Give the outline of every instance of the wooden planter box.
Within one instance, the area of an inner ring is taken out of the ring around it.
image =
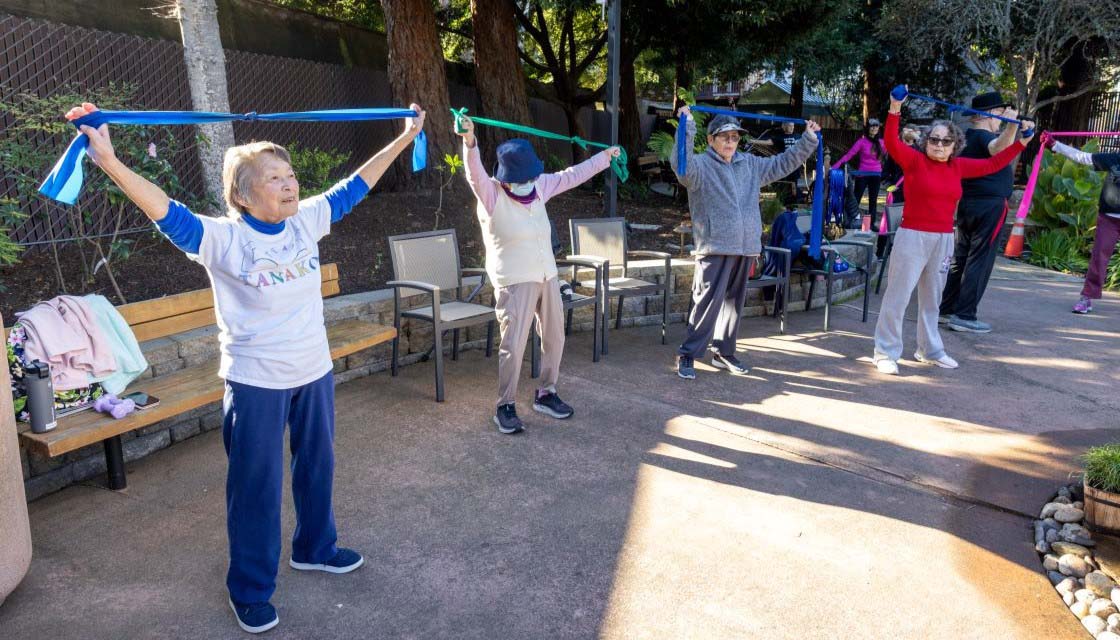
[[[1111,493],[1096,489],[1085,483],[1084,488],[1084,502],[1086,523],[1091,530],[1109,535],[1120,536],[1120,494]]]

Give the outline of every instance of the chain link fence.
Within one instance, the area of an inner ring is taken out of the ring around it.
[[[12,111],[33,96],[40,99],[69,95],[84,96],[113,85],[127,87],[131,96],[127,108],[135,110],[192,110],[192,104],[182,46],[175,42],[95,30],[0,14],[0,127],[0,145],[16,123]],[[27,217],[8,232],[14,241],[28,248],[85,238],[120,236],[152,230],[145,216],[134,206],[115,206],[106,190],[86,189],[75,207],[65,206],[38,195],[34,190],[74,134],[68,129],[65,134],[37,131],[30,136],[20,134],[21,154],[45,158],[42,166],[18,168],[16,158],[1,158],[0,201],[14,202]],[[387,75],[382,71],[225,50],[231,112],[267,112],[391,105]],[[283,145],[297,144],[302,149],[329,149],[348,157],[337,173],[352,171],[397,134],[398,121],[378,121],[350,123],[234,122],[235,141],[271,140]],[[201,203],[206,189],[197,150],[202,141],[195,126],[146,127],[157,154],[167,153],[183,198]],[[472,88],[457,92],[473,108],[478,103]],[[87,162],[87,186],[96,170]]]

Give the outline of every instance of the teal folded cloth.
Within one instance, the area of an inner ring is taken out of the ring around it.
[[[118,363],[117,370],[105,376],[90,378],[90,383],[99,382],[108,393],[119,394],[148,368],[148,364],[128,323],[112,304],[102,295],[88,295],[83,298],[93,311],[96,321],[110,344],[110,348]]]

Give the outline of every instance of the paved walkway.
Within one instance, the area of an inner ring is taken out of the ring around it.
[[[820,333],[821,313],[793,314],[785,337],[771,319],[746,319],[741,344],[750,354],[751,376],[736,379],[700,364],[698,381],[684,382],[672,373],[673,346],[661,346],[652,328],[614,332],[606,360],[590,364],[585,334],[572,338],[561,389],[578,416],[561,424],[527,411],[531,384],[523,384],[522,413],[531,426],[523,437],[498,436],[490,424],[496,364],[475,351],[448,365],[448,403],[432,403],[431,365],[408,366],[396,380],[383,373],[338,387],[336,511],[343,542],[366,552],[367,566],[347,576],[297,574],[283,565],[275,600],[282,621],[272,638],[1088,638],[1039,571],[1028,518],[1076,467],[1076,457],[1086,446],[1120,437],[1120,298],[1110,297],[1088,318],[1069,314],[1078,284],[1032,269],[1001,264],[981,311],[998,329],[988,337],[947,333],[947,346],[963,367],[953,373],[905,361],[899,378],[881,378],[869,363],[873,322],[859,323],[858,302],[836,308],[833,333]],[[35,556],[29,577],[0,609],[0,638],[242,638],[225,603],[224,458],[218,432],[210,432],[131,465],[129,490],[116,494],[93,485],[72,487],[31,504]]]

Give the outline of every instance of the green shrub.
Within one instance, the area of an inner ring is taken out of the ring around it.
[[[765,225],[771,225],[777,216],[784,212],[786,208],[781,201],[779,197],[764,198],[760,203],[761,219]]]
[[[1047,153],[1044,157],[1030,213],[1033,220],[1050,230],[1062,229],[1067,232],[1079,252],[1088,255],[1092,243],[1098,209],[1098,200],[1103,184],[1103,174],[1055,153]],[[1093,153],[1099,150],[1098,140],[1090,140],[1084,147],[1084,152]]]
[[[1114,493],[1120,493],[1120,444],[1114,443],[1090,448],[1083,456],[1085,467],[1084,481],[1086,485],[1091,486],[1099,490]]]
[[[1026,260],[1032,264],[1053,270],[1069,272],[1082,272],[1086,270],[1088,261],[1066,229],[1048,229],[1040,232],[1031,239],[1030,246],[1030,253]]]
[[[338,170],[349,161],[351,155],[333,150],[326,150],[315,148],[303,148],[294,142],[286,146],[291,158],[291,165],[302,191],[308,194],[319,194],[330,188],[340,176]]]

